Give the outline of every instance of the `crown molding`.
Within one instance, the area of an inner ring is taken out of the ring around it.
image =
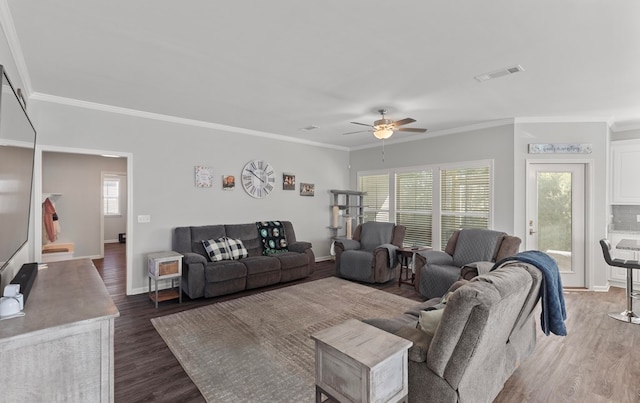
[[[634,130],[640,130],[640,122],[638,121],[630,121],[623,124],[620,123],[622,122],[613,122],[610,126],[611,131],[614,132],[622,132]]]
[[[155,113],[120,107],[52,95],[35,92],[31,95],[30,100],[34,100],[105,112],[131,116],[146,119],[162,121],[176,124],[199,127],[229,132],[238,133],[277,140],[345,151],[350,151],[347,147],[338,146],[329,144],[310,141],[272,133],[237,127],[202,121]]]
[[[0,0],[0,24],[7,40],[9,48],[21,79],[23,88],[27,99],[32,95],[33,90],[30,78],[22,50],[9,8],[7,0]]]
[[[606,123],[607,125],[611,125],[612,117],[594,116],[545,116],[541,117],[515,117],[515,124],[528,123]]]

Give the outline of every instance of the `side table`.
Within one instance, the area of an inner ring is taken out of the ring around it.
[[[179,298],[179,303],[182,303],[181,274],[182,276],[182,257],[184,256],[179,253],[171,251],[172,252],[164,252],[152,253],[148,255],[149,298],[155,302],[156,310],[158,307],[158,302]],[[163,280],[166,279],[171,279],[171,288],[167,290],[158,291],[158,280]],[[155,288],[152,290],[151,283],[152,278],[154,281]],[[178,290],[175,289],[175,280],[178,280]]]
[[[419,252],[424,251],[430,250],[433,248],[422,246],[416,247],[403,247],[398,249],[397,253],[400,260],[400,273],[398,281],[398,288],[403,284],[414,286],[415,280],[415,254]]]
[[[414,344],[410,341],[354,319],[350,319],[338,325],[316,332],[310,336],[315,341],[316,361],[316,402],[321,402],[324,395],[340,402],[393,402],[406,401],[408,390],[408,349]]]

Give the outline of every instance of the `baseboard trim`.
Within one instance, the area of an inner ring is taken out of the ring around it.
[[[608,292],[611,286],[612,285],[608,282],[603,286],[595,286],[593,287],[593,291],[598,292]]]

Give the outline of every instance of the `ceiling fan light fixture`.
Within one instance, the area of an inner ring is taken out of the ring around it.
[[[381,128],[379,129],[375,129],[373,132],[374,136],[379,139],[384,140],[382,139],[387,139],[392,136],[393,132],[394,131],[388,128]]]

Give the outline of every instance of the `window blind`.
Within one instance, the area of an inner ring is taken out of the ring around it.
[[[383,174],[359,176],[359,190],[368,193],[363,197],[364,213],[364,221],[372,221],[389,222],[389,173]]]
[[[488,228],[489,224],[491,183],[490,178],[490,168],[488,167],[445,169],[441,170],[441,247],[444,248],[449,238],[456,229],[463,228]]]
[[[405,226],[407,230],[404,241],[405,245],[432,245],[432,221],[433,199],[433,172],[429,170],[409,172],[396,173],[396,223]]]
[[[119,189],[120,185],[120,181],[119,178],[105,178],[103,182],[103,197],[104,215],[120,215],[120,193]]]

